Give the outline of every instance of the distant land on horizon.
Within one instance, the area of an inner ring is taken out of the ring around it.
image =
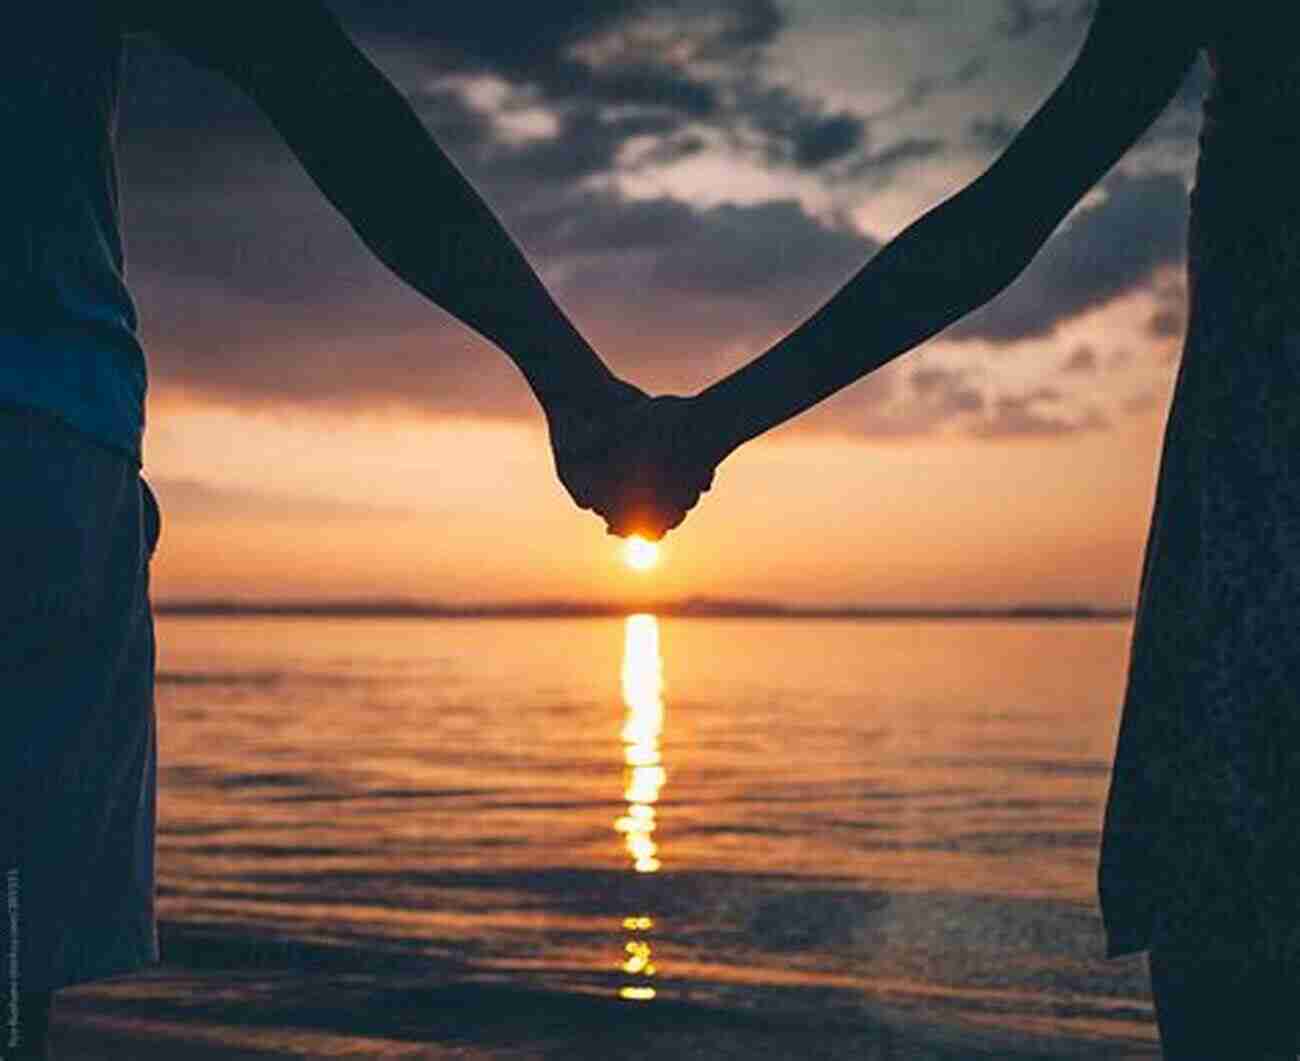
[[[1103,619],[1133,618],[1133,608],[1106,608],[1078,603],[1048,604],[1025,603],[1005,606],[954,606],[794,605],[764,600],[695,597],[678,600],[649,600],[638,602],[550,600],[459,604],[401,599],[253,601],[222,599],[179,600],[154,602],[155,614],[204,616],[249,615],[345,617],[544,618],[620,617],[640,612],[653,612],[656,616],[717,618],[736,617],[781,618],[980,618]]]

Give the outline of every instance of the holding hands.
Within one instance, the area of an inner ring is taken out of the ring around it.
[[[613,376],[569,321],[500,221],[453,161],[432,138],[408,100],[359,48],[325,4],[255,5],[238,0],[235,7],[257,33],[232,32],[228,5],[177,5],[155,0],[125,0],[113,6],[125,32],[149,31],[201,65],[224,74],[262,108],[324,194],[381,262],[405,282],[507,354],[523,374],[546,410],[557,473],[577,504],[604,516],[611,533],[656,539],[680,524],[712,482],[714,468],[730,451],[806,410],[933,336],[994,298],[1021,274],[1057,226],[1167,107],[1205,43],[1198,20],[1163,17],[1170,3],[1103,2],[1071,71],[990,168],[894,237],[812,316],[764,354],[694,398],[648,395]],[[346,136],[340,136],[339,113],[347,115]],[[262,8],[286,9],[268,21]],[[1078,136],[1085,125],[1098,135]]]
[[[712,484],[715,467],[726,454],[712,442],[700,419],[697,399],[670,395],[653,397],[626,382],[613,378],[601,393],[584,402],[551,401],[545,407],[557,473],[575,503],[604,517],[609,534],[658,540],[680,524]]]

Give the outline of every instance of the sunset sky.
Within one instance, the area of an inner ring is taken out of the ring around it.
[[[541,417],[520,375],[499,351],[386,272],[323,198],[259,112],[233,88],[143,37],[130,41],[119,145],[129,272],[151,368],[144,470],[164,509],[152,585],[154,600],[409,597],[461,601],[716,596],[872,604],[1133,603],[1185,315],[1184,234],[1205,70],[1201,62],[1161,121],[1073,214],[1021,279],[984,310],[730,458],[698,510],[664,542],[664,561],[650,573],[630,572],[599,518],[574,508],[553,475]],[[558,0],[549,4],[331,1],[332,7],[502,218],[569,315],[616,372],[650,390],[692,394],[796,327],[899,230],[983,171],[1062,77],[1087,31],[1087,0]]]

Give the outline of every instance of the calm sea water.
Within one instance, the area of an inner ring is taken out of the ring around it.
[[[290,942],[320,961],[359,952],[373,969],[600,996],[643,1008],[681,1003],[792,1015],[869,1014],[897,1026],[942,1026],[962,1034],[1138,1054],[1155,1042],[1143,955],[1106,962],[1094,892],[1098,839],[1126,664],[1130,621],[828,621],[657,619],[646,614],[625,619],[484,621],[159,617],[159,910],[167,962],[223,946],[233,969]]]

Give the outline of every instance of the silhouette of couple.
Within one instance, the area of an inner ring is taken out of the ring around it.
[[[0,535],[3,588],[0,698],[6,718],[3,865],[15,938],[6,995],[22,999],[6,1057],[46,1057],[49,1004],[55,989],[142,968],[160,957],[153,912],[156,745],[148,571],[160,528],[158,505],[140,473],[146,367],[124,274],[112,153],[121,46],[126,35],[145,32],[232,81],[262,108],[324,194],[394,274],[498,346],[522,371],[546,414],[558,475],[576,503],[601,515],[613,533],[659,537],[682,522],[730,452],[930,338],[998,295],[1019,276],[1069,212],[1167,107],[1202,51],[1212,64],[1189,232],[1190,317],[1161,460],[1097,875],[1108,958],[1147,950],[1161,1044],[1167,1058],[1269,1059],[1294,1056],[1300,921],[1297,767],[1300,581],[1300,378],[1295,140],[1300,58],[1283,5],[1221,5],[1202,0],[1101,0],[1069,73],[988,171],[906,228],[809,319],[756,360],[694,397],[651,396],[613,375],[558,308],[516,245],[396,91],[318,0],[178,4],[172,0],[47,0],[24,8],[0,70],[0,134],[8,148],[0,191],[0,402],[5,406],[0,461],[13,511]]]

